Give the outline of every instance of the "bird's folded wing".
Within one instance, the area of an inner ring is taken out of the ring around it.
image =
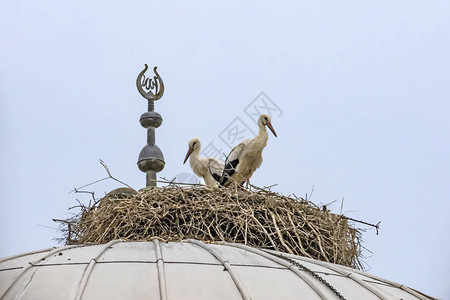
[[[209,171],[213,177],[216,181],[220,182],[224,168],[224,163],[216,159],[212,158],[210,158],[208,162],[209,170]]]
[[[220,183],[222,185],[234,174],[238,164],[239,164],[239,159],[246,146],[246,141],[244,141],[236,146],[232,149],[227,157],[225,164],[224,170]]]

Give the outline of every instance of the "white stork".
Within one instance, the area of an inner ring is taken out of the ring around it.
[[[224,168],[224,163],[214,158],[200,158],[199,154],[201,149],[201,144],[198,138],[194,138],[189,141],[188,146],[189,148],[183,163],[184,165],[189,157],[189,162],[192,169],[196,175],[204,179],[205,184],[210,187],[219,187],[219,180],[221,179]]]
[[[271,123],[270,117],[265,114],[261,114],[258,120],[258,126],[259,128],[258,135],[251,139],[247,139],[236,146],[232,149],[226,160],[224,172],[221,179],[220,184],[224,186],[230,186],[234,184],[236,186],[242,184],[250,178],[257,168],[259,168],[262,162],[262,152],[266,145],[268,140],[268,133],[266,129],[266,125],[271,130],[275,137],[277,137],[276,133]]]

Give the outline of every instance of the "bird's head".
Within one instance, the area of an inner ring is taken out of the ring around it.
[[[188,150],[185,158],[183,164],[185,164],[185,163],[194,150],[199,149],[200,149],[201,145],[199,140],[198,138],[194,138],[190,140],[188,144]]]
[[[258,120],[258,125],[263,126],[261,127],[267,126],[271,131],[274,135],[276,138],[277,136],[277,135],[271,123],[271,119],[269,115],[265,114],[261,114]]]

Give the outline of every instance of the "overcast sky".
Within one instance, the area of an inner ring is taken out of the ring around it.
[[[363,234],[364,245],[374,253],[365,260],[370,273],[407,285],[436,297],[450,297],[449,275],[450,267],[449,197],[450,193],[450,87],[450,1],[339,1],[255,2],[229,1],[224,4],[190,1],[5,1],[0,3],[0,108],[1,148],[0,215],[0,257],[57,245],[53,239],[59,236],[51,219],[69,217],[68,208],[76,204],[76,199],[87,203],[88,195],[68,194],[69,190],[107,176],[98,160],[103,159],[116,177],[137,189],[145,186],[145,176],[136,166],[138,154],[146,141],[146,133],[137,120],[148,106],[136,89],[135,80],[145,63],[152,67],[156,65],[166,87],[164,97],[154,105],[165,121],[156,131],[156,142],[165,155],[166,167],[159,175],[169,179],[190,173],[189,164],[182,165],[189,138],[198,137],[209,150],[229,151],[229,146],[258,130],[252,114],[270,111],[279,138],[269,137],[262,166],[253,176],[252,183],[259,186],[277,185],[272,189],[285,195],[294,194],[302,196],[314,189],[311,201],[324,204],[337,200],[330,209],[339,214],[342,201],[347,216],[373,223],[382,222],[379,236],[372,229]],[[87,188],[98,197],[121,185],[108,181]]]

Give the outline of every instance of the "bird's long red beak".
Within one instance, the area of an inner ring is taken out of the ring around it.
[[[190,147],[189,148],[188,150],[185,158],[183,164],[185,164],[185,163],[193,151],[194,149]]]
[[[274,135],[276,138],[277,136],[277,135],[270,121],[269,123],[268,121],[267,126],[271,131]]]

